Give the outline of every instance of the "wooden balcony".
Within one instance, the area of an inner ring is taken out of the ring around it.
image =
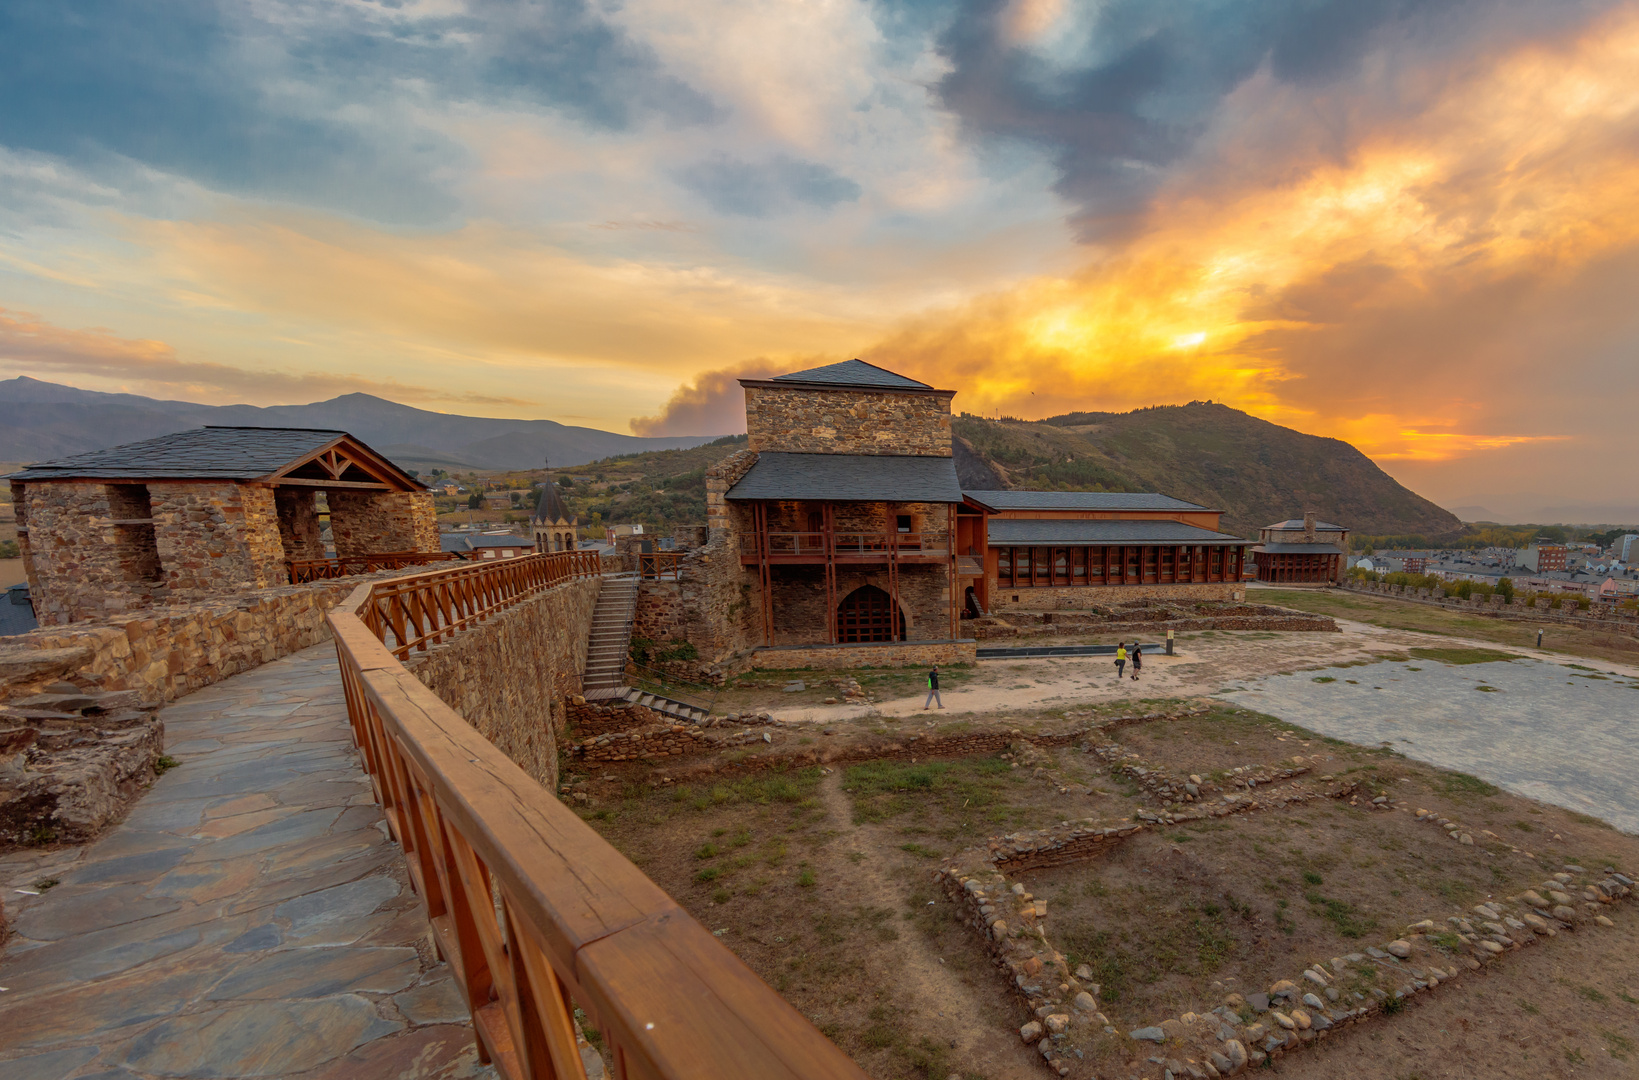
[[[600,572],[595,554],[562,552],[363,585],[328,616],[340,658],[348,712],[366,769],[430,922],[439,953],[448,960],[472,1015],[480,1060],[492,1063],[502,1080],[585,1080],[575,1034],[577,1006],[608,1042],[617,1080],[866,1080],[864,1072],[643,873],[403,667],[398,658],[552,587]]]
[[[895,561],[902,563],[948,563],[951,554],[946,537],[934,534],[897,532],[770,532],[766,533],[768,562],[777,565],[802,564],[823,564],[832,559],[838,564],[877,564]],[[758,535],[752,534],[741,537],[741,556],[743,564],[754,565],[763,561]]]

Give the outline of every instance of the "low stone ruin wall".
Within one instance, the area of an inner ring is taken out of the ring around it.
[[[0,710],[0,847],[24,843],[85,842],[123,815],[128,802],[155,780],[155,765],[162,751],[163,727],[155,714],[156,703],[145,702],[137,692],[87,693],[68,683],[48,685],[45,692],[16,698]]]
[[[1374,582],[1358,582],[1350,580],[1341,587],[1349,591],[1375,594],[1413,603],[1420,603],[1507,620],[1557,624],[1630,634],[1639,634],[1639,613],[1624,611],[1608,603],[1597,601],[1585,612],[1567,613],[1564,608],[1556,610],[1547,607],[1547,599],[1539,599],[1536,606],[1503,603],[1500,595],[1473,597],[1467,600],[1456,597],[1445,597],[1441,591]],[[1565,598],[1574,601],[1579,594],[1566,593]]]
[[[559,736],[567,729],[569,697],[580,692],[592,616],[600,585],[599,578],[581,578],[560,583],[501,612],[406,661],[404,666],[505,754],[549,790],[557,788]]]
[[[1270,605],[1246,604],[1165,603],[1157,601],[1105,606],[1090,610],[1023,611],[1013,607],[964,624],[978,640],[1037,635],[1089,632],[1116,635],[1153,635],[1162,630],[1187,631],[1339,631],[1332,618]]]
[[[748,666],[752,669],[789,669],[812,668],[834,670],[869,667],[924,667],[940,664],[972,663],[977,661],[977,643],[971,639],[939,642],[915,642],[769,647],[754,649]]]

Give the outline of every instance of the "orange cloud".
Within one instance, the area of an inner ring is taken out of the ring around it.
[[[1159,194],[1142,234],[1074,277],[1038,280],[954,310],[913,319],[870,352],[868,358],[962,392],[959,409],[1041,416],[1086,407],[1113,409],[1196,398],[1222,400],[1277,422],[1352,438],[1381,458],[1436,460],[1564,436],[1559,432],[1494,430],[1493,406],[1468,410],[1454,431],[1429,430],[1427,396],[1452,398],[1452,383],[1539,374],[1543,352],[1517,343],[1527,324],[1575,306],[1591,269],[1632,252],[1639,237],[1639,18],[1630,12],[1597,25],[1577,39],[1522,48],[1481,69],[1456,73],[1418,116],[1365,132],[1344,155],[1289,162],[1281,181],[1204,187],[1212,161],[1194,162],[1185,181]],[[1307,106],[1299,90],[1256,79],[1244,94],[1272,126],[1297,116]],[[1626,304],[1565,328],[1558,347],[1585,346],[1628,321]]]

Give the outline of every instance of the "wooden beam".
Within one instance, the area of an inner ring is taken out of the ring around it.
[[[325,489],[355,489],[393,491],[397,489],[385,483],[373,482],[306,479],[301,478],[282,477],[271,482],[270,486],[298,486]]]

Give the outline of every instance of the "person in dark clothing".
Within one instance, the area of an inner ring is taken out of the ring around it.
[[[940,709],[944,708],[940,695],[938,667],[934,666],[928,674],[928,694],[923,707],[926,711],[933,703],[937,702]]]
[[[1131,678],[1136,682],[1139,678],[1141,669],[1142,657],[1142,650],[1140,645],[1136,643],[1131,652],[1132,673]]]

